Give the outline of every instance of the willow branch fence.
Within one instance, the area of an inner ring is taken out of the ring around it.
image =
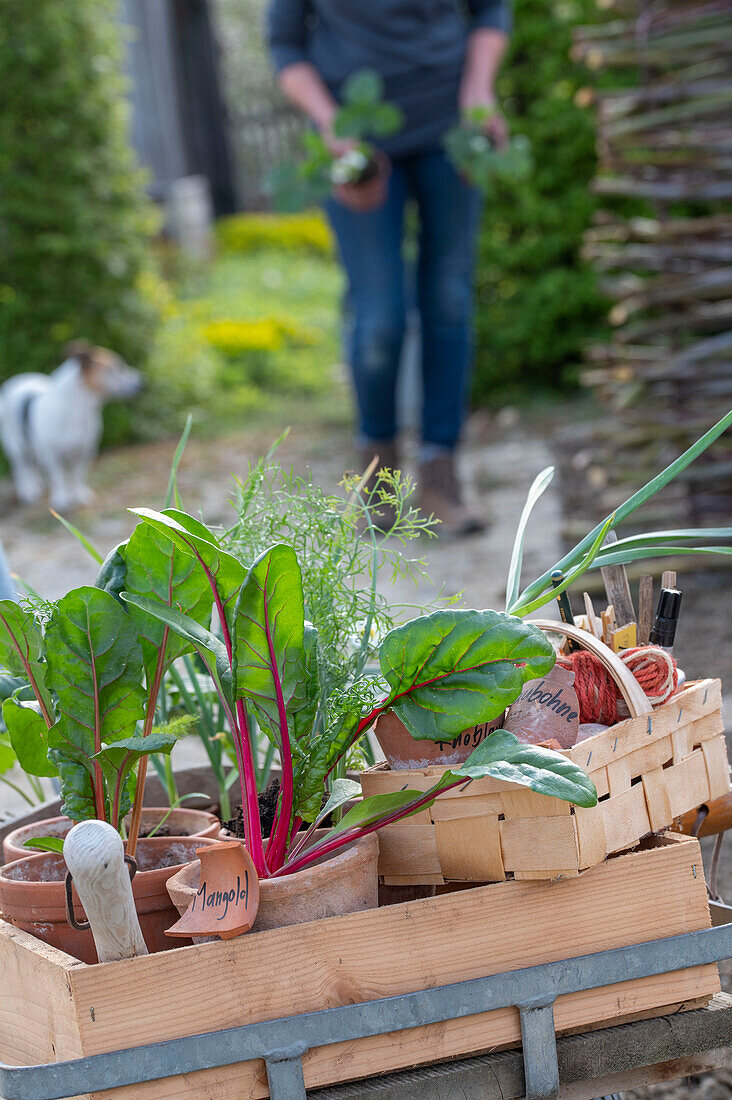
[[[732,404],[732,6],[727,0],[597,0],[608,21],[576,29],[572,54],[594,74],[617,86],[592,91],[597,120],[598,172],[593,189],[607,201],[585,238],[584,254],[594,264],[610,302],[611,339],[589,348],[582,378],[612,413],[575,454],[575,502],[604,513],[627,494],[628,483],[641,482]],[[702,464],[660,499],[655,521],[672,518],[696,523],[728,518],[732,501],[732,440],[721,438]]]

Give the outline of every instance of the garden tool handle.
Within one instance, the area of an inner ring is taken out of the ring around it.
[[[639,683],[618,655],[593,635],[576,626],[556,620],[528,620],[531,624],[546,633],[556,633],[567,637],[578,643],[583,648],[594,654],[613,678],[628,708],[631,717],[635,718],[652,713],[652,705]]]
[[[63,854],[77,892],[88,918],[100,963],[148,954],[139,924],[122,840],[117,831],[108,823],[100,820],[89,820],[78,823],[70,830],[63,844]]]

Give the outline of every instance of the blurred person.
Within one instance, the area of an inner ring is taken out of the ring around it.
[[[317,0],[269,0],[268,39],[280,89],[319,129],[334,152],[343,153],[349,144],[336,138],[332,128],[341,85],[352,72],[371,67],[383,77],[385,98],[401,107],[406,123],[396,135],[376,144],[392,160],[386,202],[378,210],[356,211],[357,196],[346,205],[331,196],[326,207],[349,283],[348,351],[358,407],[362,469],[378,454],[380,466],[398,467],[396,407],[396,384],[406,322],[405,274],[403,260],[405,205],[413,199],[419,212],[419,249],[415,299],[421,318],[423,399],[419,476],[420,507],[442,519],[444,533],[456,536],[478,531],[485,525],[464,504],[456,473],[455,454],[467,405],[472,351],[472,280],[481,208],[480,194],[460,177],[445,154],[441,140],[466,109],[478,106],[496,108],[494,82],[507,46],[510,16],[506,0]],[[498,111],[486,123],[486,131],[500,148],[507,144],[507,127]],[[379,525],[388,529],[390,517],[382,509]]]

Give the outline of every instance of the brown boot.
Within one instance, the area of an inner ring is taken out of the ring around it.
[[[456,538],[482,531],[487,525],[464,504],[456,472],[454,454],[445,452],[421,464],[420,468],[418,490],[420,511],[426,516],[433,515],[442,522],[435,532],[441,538]]]
[[[398,452],[395,439],[364,444],[359,451],[359,472],[363,474],[377,457],[377,464],[364,485],[361,493],[362,499],[370,504],[370,513],[373,524],[379,530],[387,534],[393,528],[397,518],[395,510],[391,504],[380,500],[379,488],[381,480],[378,472],[383,469],[395,470],[399,468]],[[364,531],[368,526],[364,518],[361,525]]]

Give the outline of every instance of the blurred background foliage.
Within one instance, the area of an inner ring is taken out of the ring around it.
[[[218,220],[215,255],[208,261],[187,259],[160,235],[161,218],[148,198],[130,146],[123,60],[127,35],[114,0],[5,0],[0,7],[0,178],[0,379],[18,371],[54,369],[66,341],[80,336],[111,347],[145,372],[147,388],[135,405],[105,410],[105,439],[108,444],[177,432],[189,408],[195,410],[199,424],[240,421],[286,399],[327,394],[339,377],[339,310],[343,286],[328,228],[319,213],[278,218],[258,209]],[[512,188],[497,186],[485,205],[477,278],[477,347],[474,400],[477,405],[519,400],[528,390],[572,384],[583,345],[602,330],[603,305],[594,275],[580,259],[581,238],[596,208],[589,184],[595,169],[593,116],[574,101],[588,75],[569,58],[572,26],[598,17],[594,0],[514,0],[515,27],[510,54],[500,79],[500,93],[513,130],[531,138],[536,169],[532,178]],[[288,136],[299,123],[283,105],[270,76],[261,33],[264,0],[213,0],[217,36],[221,44],[225,90],[236,162],[254,161],[254,138],[277,120]]]
[[[160,222],[156,210],[145,196],[144,181],[128,142],[128,110],[122,68],[124,47],[115,0],[2,0],[0,14],[0,380],[18,371],[47,370],[58,364],[60,349],[66,341],[80,336],[113,348],[133,363],[143,360],[158,319],[154,304],[141,290],[140,280],[150,268],[149,243]]]
[[[580,258],[583,231],[590,225],[597,202],[589,186],[596,169],[594,120],[592,112],[575,104],[577,93],[588,81],[587,69],[570,61],[572,26],[592,22],[598,15],[595,0],[513,0],[515,22],[510,51],[499,78],[499,95],[513,132],[526,134],[531,141],[535,170],[528,179],[512,187],[498,185],[486,203],[479,249],[476,310],[477,342],[473,400],[478,405],[504,399],[515,400],[523,389],[564,387],[574,381],[583,345],[602,331],[604,306],[593,271]]]

